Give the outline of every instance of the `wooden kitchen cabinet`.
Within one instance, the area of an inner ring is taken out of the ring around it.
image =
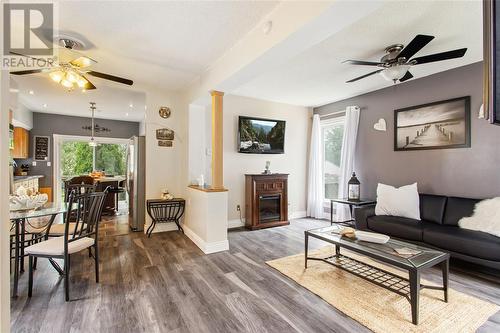
[[[24,159],[29,157],[29,131],[21,127],[14,127],[14,147],[12,155],[13,158],[24,158]]]

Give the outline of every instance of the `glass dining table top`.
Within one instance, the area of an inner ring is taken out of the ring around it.
[[[34,209],[26,210],[10,211],[10,220],[16,220],[30,218],[34,218],[59,214],[66,213],[68,209],[66,203],[47,203],[42,206],[38,208]]]

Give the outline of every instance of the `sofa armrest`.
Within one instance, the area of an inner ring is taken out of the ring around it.
[[[368,217],[376,215],[375,214],[375,205],[369,205],[371,206],[367,206],[355,208],[354,212],[355,220],[355,228],[360,230],[364,230],[368,229],[367,220]]]

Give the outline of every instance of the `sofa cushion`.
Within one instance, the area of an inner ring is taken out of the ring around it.
[[[367,218],[367,224],[369,229],[380,233],[399,238],[417,241],[422,241],[422,229],[421,222],[418,220],[393,216],[386,216],[381,215],[377,216],[371,216]]]
[[[423,239],[425,243],[435,246],[441,249],[451,251],[478,258],[495,261],[500,261],[500,238],[483,232],[464,229],[453,226],[445,226],[428,223],[423,223]]]
[[[479,199],[474,199],[455,197],[448,197],[446,205],[445,214],[443,224],[453,226],[458,226],[458,221],[463,217],[468,217],[472,215],[474,210],[475,204],[479,202]]]
[[[447,196],[424,194],[420,194],[420,216],[422,220],[439,224],[443,224],[443,216],[444,216],[447,199]]]

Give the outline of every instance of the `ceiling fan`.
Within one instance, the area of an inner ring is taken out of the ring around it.
[[[342,63],[349,63],[347,64],[373,66],[380,67],[377,70],[350,80],[345,83],[351,83],[375,74],[380,73],[386,80],[396,82],[403,82],[414,77],[408,70],[413,66],[433,62],[463,57],[468,48],[464,48],[418,57],[411,59],[413,56],[435,38],[434,36],[424,35],[419,34],[406,46],[399,44],[390,45],[384,50],[387,54],[383,56],[379,62],[351,60],[347,60]]]
[[[87,76],[92,76],[128,85],[132,85],[134,81],[124,78],[91,70],[88,68],[97,63],[97,61],[74,50],[74,48],[83,45],[74,39],[62,38],[59,40],[63,47],[57,49],[59,62],[58,66],[31,70],[13,71],[9,74],[18,75],[25,75],[39,73],[48,73],[50,78],[70,91],[80,87],[83,91],[88,90],[96,89],[96,86],[89,80]],[[39,59],[27,55],[11,52],[11,54],[30,58],[37,60]]]

